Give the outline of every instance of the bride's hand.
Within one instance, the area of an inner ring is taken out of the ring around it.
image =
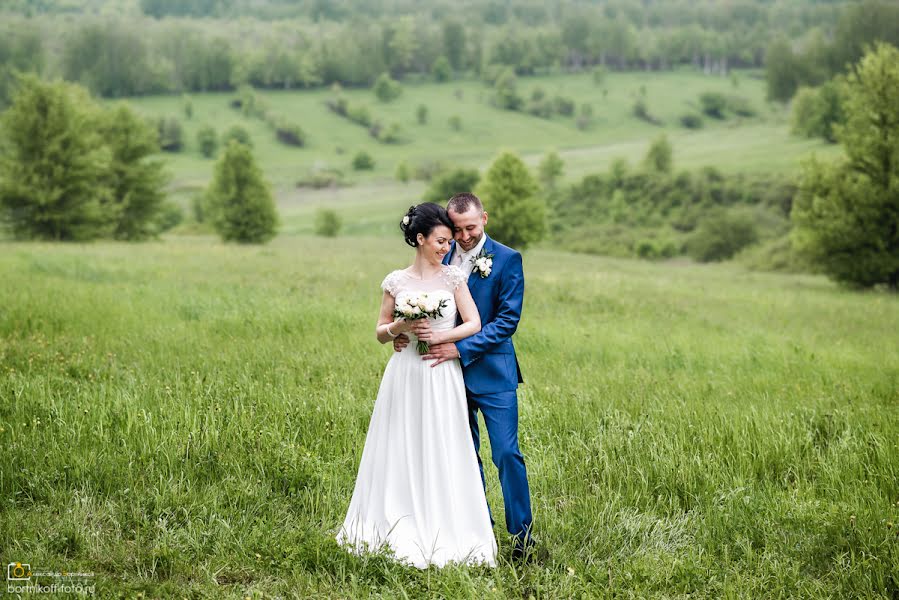
[[[390,332],[395,336],[412,331],[415,321],[411,321],[401,317],[399,317],[389,326]]]
[[[415,334],[418,339],[422,341],[428,341],[429,337],[431,334],[430,324],[428,319],[418,319],[413,322],[410,331]]]
[[[412,326],[411,332],[414,333],[419,340],[431,344],[441,343],[441,333],[432,330],[429,321],[426,319],[419,319]]]

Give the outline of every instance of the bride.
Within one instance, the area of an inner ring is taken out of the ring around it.
[[[338,542],[356,553],[388,547],[397,559],[423,569],[430,565],[443,566],[451,562],[494,566],[497,549],[469,426],[467,404],[461,368],[458,359],[433,366],[418,354],[414,338],[433,344],[458,341],[481,330],[479,314],[467,286],[468,275],[458,267],[440,264],[453,238],[453,224],[445,210],[437,204],[425,203],[410,208],[401,225],[407,243],[417,250],[412,266],[389,273],[381,285],[384,291],[376,333],[378,341],[385,344],[403,332],[414,339],[402,352],[393,352],[385,370],[376,399],[348,512],[337,536]],[[425,292],[429,298],[447,300],[441,316],[410,321],[393,316],[396,303]],[[456,326],[458,310],[462,323]]]

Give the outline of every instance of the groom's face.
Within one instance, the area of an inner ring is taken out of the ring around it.
[[[487,213],[472,206],[466,212],[459,213],[449,209],[448,213],[455,226],[454,238],[463,251],[467,252],[476,246],[479,242],[484,234],[484,227],[487,222]]]

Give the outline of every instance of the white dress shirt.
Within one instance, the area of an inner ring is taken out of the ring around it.
[[[464,269],[467,273],[471,273],[474,266],[473,262],[470,259],[477,256],[480,253],[484,246],[486,241],[486,234],[482,234],[481,238],[477,245],[468,252],[463,252],[457,240],[454,251],[450,263]]]

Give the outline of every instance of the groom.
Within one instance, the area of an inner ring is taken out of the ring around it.
[[[489,238],[484,232],[488,217],[479,199],[472,193],[461,193],[452,197],[447,204],[447,211],[455,226],[454,242],[443,263],[456,265],[469,273],[468,285],[480,315],[482,328],[479,333],[454,343],[432,345],[424,360],[434,360],[433,366],[452,359],[460,358],[468,401],[470,426],[483,482],[486,488],[483,466],[479,455],[480,437],[477,415],[479,409],[483,415],[491,445],[493,462],[498,469],[503,494],[507,529],[513,537],[513,559],[526,558],[534,542],[531,536],[532,517],[526,468],[518,443],[518,415],[517,386],[523,381],[511,338],[517,328],[523,304],[524,280],[521,254]],[[401,350],[409,341],[402,336],[394,342],[395,349]],[[476,264],[475,259],[489,256],[493,262]]]

